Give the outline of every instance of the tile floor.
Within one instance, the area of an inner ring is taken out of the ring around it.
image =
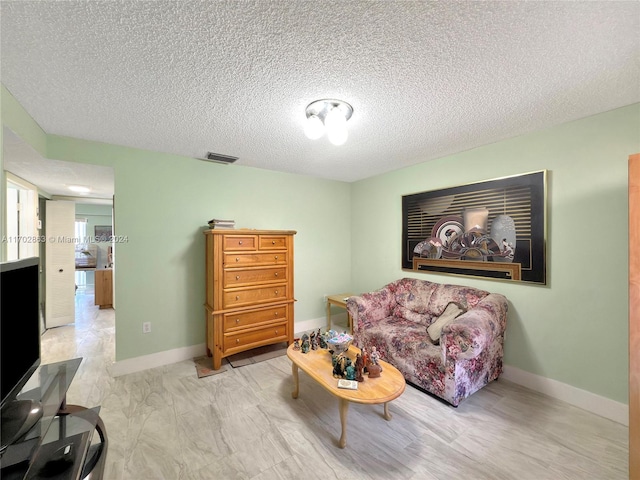
[[[496,381],[462,403],[457,410],[409,386],[402,396],[390,404],[391,421],[384,421],[381,406],[353,405],[349,407],[347,449],[337,448],[340,428],[337,400],[300,372],[300,398],[292,399],[291,362],[284,356],[198,380],[191,360],[112,379],[109,371],[114,358],[114,310],[100,310],[94,306],[91,290],[77,294],[77,324],[48,330],[42,337],[43,364],[81,356],[84,360],[67,396],[70,403],[92,406],[101,405],[109,440],[105,478],[109,480],[284,479],[464,479],[607,480],[628,478],[628,428],[504,380]]]

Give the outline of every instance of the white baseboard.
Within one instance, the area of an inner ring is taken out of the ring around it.
[[[156,353],[119,361],[114,363],[111,370],[113,377],[116,377],[145,370],[192,359],[206,354],[206,346],[203,342],[203,344],[180,348]]]
[[[629,409],[628,405],[601,396],[552,379],[546,378],[505,364],[501,378],[534,390],[624,425],[629,426]],[[120,361],[113,364],[111,370],[113,377],[124,375],[183,361],[192,359],[206,354],[206,344],[202,344],[180,348]],[[295,335],[298,336],[305,332],[319,329],[326,330],[326,318],[322,317],[295,323]],[[347,320],[346,313],[340,313],[332,316],[332,327],[334,320],[341,325],[346,325]]]
[[[112,364],[111,372],[114,378],[120,376],[183,361],[192,359],[206,354],[206,346],[203,342],[203,344],[180,348],[128,359],[116,362]],[[320,328],[324,331],[326,328],[326,317],[311,319],[300,322],[296,322],[294,326],[296,335]],[[334,320],[341,325],[346,325],[347,319],[346,313],[339,313],[332,316],[332,327]]]
[[[298,337],[304,333],[320,328],[324,332],[327,327],[327,322],[326,317],[321,317],[319,318],[311,319],[300,322],[295,322],[295,331],[294,335]],[[342,330],[348,323],[347,314],[344,312],[331,315],[332,327],[334,330],[338,325]]]
[[[570,404],[627,426],[629,425],[629,409],[628,405],[610,399],[572,386],[558,381],[540,376],[505,364],[501,378],[523,386],[557,399],[564,401]]]
[[[300,322],[295,322],[294,327],[294,337],[300,337],[304,333],[320,328],[324,331],[326,328],[326,317],[322,317],[320,318],[310,319]]]

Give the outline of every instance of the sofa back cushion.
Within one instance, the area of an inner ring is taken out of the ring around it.
[[[485,296],[489,295],[489,292],[471,287],[454,285],[440,284],[436,284],[434,289],[430,297],[430,301],[427,307],[427,312],[432,318],[439,317],[450,303],[454,302],[458,304],[466,311],[474,308]]]
[[[459,304],[462,309],[466,311],[475,307],[489,292],[471,287],[436,283],[424,280],[405,278],[393,283],[394,289],[395,304],[391,305],[391,313],[393,317],[411,321],[428,326],[438,317],[442,315],[447,306],[452,302]]]
[[[397,318],[401,318],[421,324],[427,325],[430,323],[432,315],[429,311],[429,304],[433,293],[438,284],[430,282],[412,279],[404,284],[395,294],[395,305],[392,306],[392,315]]]

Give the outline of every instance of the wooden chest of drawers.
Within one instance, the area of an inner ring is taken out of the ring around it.
[[[205,230],[206,242],[206,336],[208,355],[213,356],[214,369],[220,369],[222,358],[257,347],[286,341],[290,345],[293,341],[294,308],[293,267],[293,237],[296,231],[240,230]]]

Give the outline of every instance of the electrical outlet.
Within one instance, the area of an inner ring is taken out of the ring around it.
[[[151,322],[144,322],[143,325],[143,333],[150,333],[151,331]]]

